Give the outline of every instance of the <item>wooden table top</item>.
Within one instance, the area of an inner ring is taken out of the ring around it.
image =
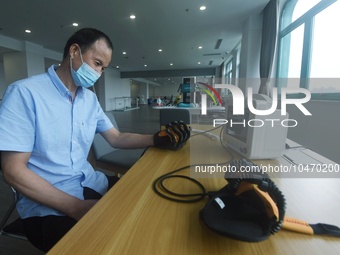
[[[205,136],[194,136],[181,150],[173,151],[149,148],[144,155],[122,178],[69,232],[48,254],[147,254],[174,254],[178,255],[199,254],[246,254],[259,255],[268,254],[272,255],[301,254],[340,254],[340,238],[321,236],[312,236],[281,230],[264,241],[256,243],[249,243],[226,238],[207,229],[200,220],[199,213],[206,203],[207,199],[193,203],[179,203],[167,200],[155,194],[152,188],[153,181],[162,175],[178,168],[195,163],[212,163],[227,161],[231,155],[221,146],[220,142]],[[340,226],[340,219],[338,215],[340,211],[340,179],[334,178],[276,178],[274,181],[286,197],[287,206],[286,215],[292,217],[299,218],[311,223],[323,222]],[[172,190],[182,193],[198,191],[197,187],[187,181],[175,178],[167,181],[168,187]],[[215,191],[225,186],[227,181],[223,178],[198,178],[208,191]],[[190,148],[195,148],[195,158],[190,153]],[[180,173],[190,175],[188,169]]]

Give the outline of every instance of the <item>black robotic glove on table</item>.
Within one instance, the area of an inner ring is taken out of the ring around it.
[[[186,143],[186,142],[190,137],[190,128],[182,121],[175,121],[170,123],[165,126],[165,130],[162,130],[154,134],[154,145],[159,148],[177,150],[183,147]]]

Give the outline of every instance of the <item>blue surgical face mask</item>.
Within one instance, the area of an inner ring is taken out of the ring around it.
[[[72,67],[72,58],[70,58],[70,62],[71,70],[72,77],[76,85],[79,86],[83,87],[88,88],[94,85],[95,82],[99,79],[100,75],[98,72],[93,69],[93,68],[83,61],[81,51],[79,47],[80,52],[80,56],[82,63],[82,64],[78,69],[77,71],[74,71]]]

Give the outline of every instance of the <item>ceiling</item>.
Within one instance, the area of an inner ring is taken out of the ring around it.
[[[110,67],[117,68],[123,73],[136,72],[143,72],[144,78],[156,74],[150,71],[168,70],[168,72],[157,72],[165,80],[169,80],[171,70],[216,68],[222,63],[240,40],[244,21],[251,15],[260,13],[269,0],[153,0],[62,0],[56,1],[44,0],[1,0],[0,19],[0,34],[11,38],[29,41],[41,45],[45,48],[62,53],[65,42],[74,31],[84,27],[94,27],[108,34],[114,44],[114,51]],[[203,5],[207,7],[203,12],[198,8]],[[31,29],[31,34],[25,33],[25,29]],[[71,26],[74,22],[79,23],[78,27]],[[133,20],[129,18],[131,14],[137,17]],[[0,54],[9,50],[1,48]],[[202,45],[202,49],[197,48]]]

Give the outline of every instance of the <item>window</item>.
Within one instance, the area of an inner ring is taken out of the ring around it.
[[[340,100],[340,70],[338,62],[340,59],[340,34],[337,27],[340,22],[340,2],[335,0],[288,0],[284,7],[281,15],[279,39],[279,45],[278,70],[277,74],[278,80],[277,87],[286,87],[293,88],[300,87],[308,89],[312,94],[312,98],[319,99],[335,99]]]
[[[224,83],[227,84],[232,84],[233,78],[233,56],[231,59],[227,60],[224,64]],[[218,90],[220,94],[221,98],[223,98],[231,92],[227,89],[223,88]]]
[[[225,78],[225,82],[228,84],[232,84],[232,73],[233,69],[232,58],[226,65]]]

